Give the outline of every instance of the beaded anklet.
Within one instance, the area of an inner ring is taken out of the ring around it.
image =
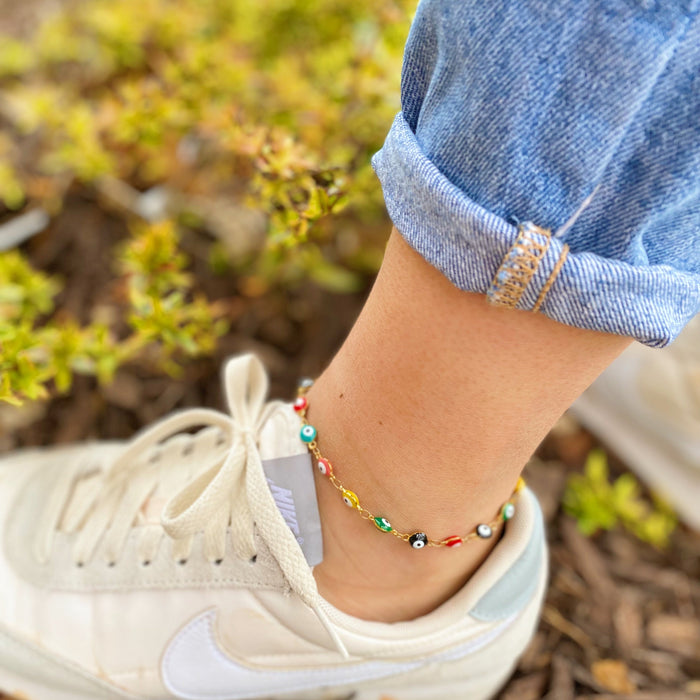
[[[298,413],[303,424],[300,433],[300,438],[304,442],[315,459],[317,468],[341,494],[344,504],[358,511],[361,517],[373,523],[380,531],[392,534],[399,539],[408,543],[415,549],[421,549],[425,547],[456,547],[475,539],[489,539],[499,527],[513,517],[515,513],[514,501],[525,486],[525,480],[520,477],[510,498],[501,508],[498,517],[488,523],[480,523],[475,529],[464,535],[447,537],[441,540],[432,540],[425,532],[403,533],[394,529],[386,517],[376,516],[362,506],[357,495],[352,491],[346,489],[336,476],[330,461],[321,454],[316,440],[318,431],[308,422],[306,415],[309,405],[308,399],[305,395],[313,384],[312,379],[302,379],[298,387],[298,395],[293,405],[294,410]]]

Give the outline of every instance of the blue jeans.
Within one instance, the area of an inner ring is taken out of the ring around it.
[[[402,105],[383,147],[373,159],[392,221],[410,245],[461,289],[486,294],[493,303],[541,312],[561,323],[629,336],[651,346],[666,346],[700,309],[700,2],[691,0],[421,0],[407,43],[402,78]]]

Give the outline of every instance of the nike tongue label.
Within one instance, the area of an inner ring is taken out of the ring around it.
[[[320,516],[318,508],[310,454],[304,453],[298,455],[267,460],[262,463],[269,487],[279,510],[303,551],[308,564],[312,567],[320,564],[323,558],[323,546]]]

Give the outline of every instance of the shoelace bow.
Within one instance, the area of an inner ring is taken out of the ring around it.
[[[218,562],[226,556],[227,534],[234,555],[244,560],[255,560],[255,527],[279,563],[290,586],[316,613],[341,653],[347,657],[347,651],[322,608],[314,579],[290,530],[279,526],[280,515],[266,483],[257,442],[262,426],[283,403],[277,401],[266,403],[268,380],[263,366],[254,355],[247,355],[229,360],[225,370],[225,389],[230,415],[208,409],[189,409],[169,416],[137,435],[116,458],[106,471],[85,479],[83,463],[64,468],[52,493],[38,528],[34,554],[44,563],[49,559],[56,533],[60,530],[76,536],[72,555],[79,567],[91,561],[101,541],[107,563],[116,563],[122,554],[131,531],[138,522],[140,510],[159,485],[159,467],[145,459],[143,455],[174,435],[196,427],[209,426],[216,431],[221,450],[211,450],[210,464],[201,464],[201,473],[166,503],[161,516],[161,526],[144,527],[139,547],[142,563],[148,563],[155,557],[164,534],[174,539],[174,559],[187,560],[195,534],[203,533],[204,554],[210,562]],[[208,431],[204,430],[188,438],[195,440]]]

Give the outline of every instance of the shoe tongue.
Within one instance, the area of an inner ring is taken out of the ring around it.
[[[271,493],[280,513],[299,544],[309,566],[313,567],[321,563],[323,556],[323,543],[320,516],[318,508],[311,456],[299,437],[300,421],[291,407],[285,405],[273,414],[261,431],[260,448],[264,473]]]

